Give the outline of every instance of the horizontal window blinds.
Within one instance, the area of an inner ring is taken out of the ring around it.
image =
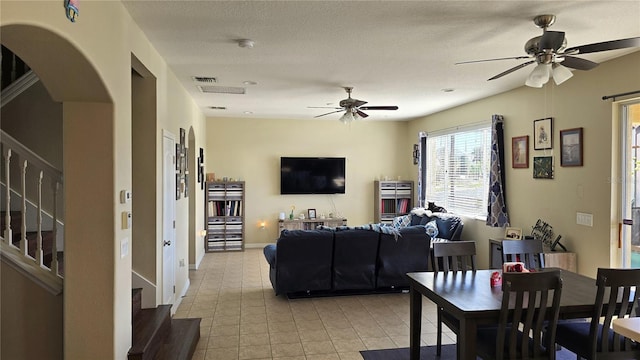
[[[454,213],[471,216],[486,216],[486,211],[489,178],[491,133],[490,125],[470,128],[451,133],[432,135],[428,135],[426,150],[427,162],[425,191],[426,201],[435,203]]]

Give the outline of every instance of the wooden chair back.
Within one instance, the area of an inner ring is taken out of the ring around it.
[[[502,240],[502,252],[503,262],[523,262],[525,267],[528,269],[544,268],[543,245],[541,240]]]
[[[589,336],[590,340],[591,353],[595,354],[598,349],[601,353],[625,351],[636,349],[630,340],[621,335],[610,330],[613,334],[612,339],[612,344],[609,343],[611,336],[599,336],[599,332],[603,329],[610,329],[613,318],[633,317],[637,316],[636,309],[640,300],[640,269],[621,269],[599,268],[597,274],[596,282],[597,288],[596,305],[592,319]],[[600,337],[600,346],[598,346],[598,338]],[[621,304],[618,308],[617,304]]]
[[[503,296],[496,341],[496,359],[522,359],[547,357],[555,360],[555,335],[558,318],[562,288],[562,282],[560,270],[552,270],[528,273],[504,273],[502,281]],[[549,298],[553,298],[550,307]],[[544,349],[554,349],[548,352]]]
[[[476,270],[476,245],[475,241],[453,241],[449,242],[433,243],[434,265],[434,269],[436,272],[443,271],[457,271]]]

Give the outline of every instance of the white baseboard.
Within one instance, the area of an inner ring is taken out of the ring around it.
[[[267,245],[273,243],[252,243],[248,244],[245,244],[245,249],[262,249]]]
[[[205,252],[202,252],[202,253],[199,259],[196,259],[196,263],[194,264],[189,264],[189,270],[198,270],[198,267],[199,269],[201,263],[204,258]]]
[[[142,308],[154,308],[157,306],[156,299],[156,293],[157,289],[155,285],[150,281],[141,275],[136,272],[137,271],[132,270],[132,288],[142,288]]]
[[[184,296],[185,296],[190,286],[190,281],[187,277],[187,280],[183,289],[180,293],[180,295],[175,298],[171,310],[171,315],[173,316],[180,305]]]

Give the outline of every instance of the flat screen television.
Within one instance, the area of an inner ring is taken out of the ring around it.
[[[346,177],[345,168],[345,158],[327,157],[281,157],[281,194],[344,194]]]

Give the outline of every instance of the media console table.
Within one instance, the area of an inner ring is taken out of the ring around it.
[[[283,229],[294,230],[309,230],[316,229],[316,227],[321,225],[331,227],[343,226],[347,225],[347,218],[326,218],[324,219],[291,219],[279,220],[278,223],[279,228],[278,233],[281,233]]]
[[[545,267],[555,267],[567,270],[573,272],[577,272],[577,266],[576,253],[563,251],[552,251],[549,249],[545,248],[543,253],[544,259]],[[489,243],[490,247],[489,252],[489,260],[490,268],[495,269],[502,269],[502,243],[503,239],[489,239]]]

